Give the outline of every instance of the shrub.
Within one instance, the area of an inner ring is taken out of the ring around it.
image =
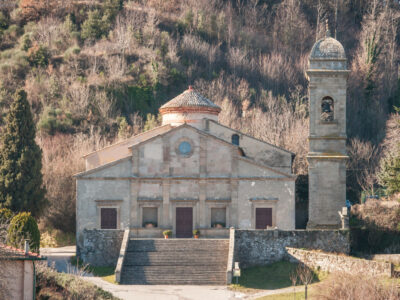
[[[13,213],[10,209],[6,208],[1,208],[0,211],[0,224],[9,223],[13,216]]]
[[[3,13],[4,12],[0,12],[0,29],[2,30],[7,29],[8,25],[9,25],[9,21]]]
[[[31,65],[37,67],[45,67],[48,65],[50,57],[51,57],[50,53],[47,47],[41,45],[39,46],[35,45],[37,46],[34,46],[28,50],[28,60]]]
[[[194,231],[193,229],[193,235],[196,236],[196,235],[199,236],[200,234],[200,230],[199,229],[195,229]]]
[[[107,292],[93,284],[86,281],[75,275],[71,274],[59,273],[49,268],[44,264],[38,264],[37,269],[37,284],[36,288],[38,299],[71,299],[90,300],[94,299],[103,300],[118,300],[119,298],[114,297],[111,293]]]
[[[97,10],[93,10],[95,11],[90,11],[86,20],[82,25],[81,36],[84,39],[98,39],[107,34],[107,31],[109,27],[109,23],[101,18],[100,12]]]
[[[29,212],[23,212],[14,216],[11,221],[8,231],[8,244],[14,247],[22,248],[25,239],[29,239],[30,250],[31,248],[33,252],[38,252],[40,247],[40,234],[37,223],[34,219]]]
[[[32,47],[31,34],[29,33],[27,33],[23,35],[21,39],[21,49],[25,51],[27,51]]]
[[[168,236],[168,237],[172,236],[172,231],[170,230],[166,230],[162,232],[164,233],[163,234],[164,236]]]
[[[48,135],[53,135],[57,132],[61,132],[65,133],[68,132],[72,132],[73,121],[71,114],[65,113],[60,109],[55,109],[47,107],[43,113],[38,123],[38,130],[43,133],[50,134]]]

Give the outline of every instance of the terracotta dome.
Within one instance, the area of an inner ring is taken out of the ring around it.
[[[201,121],[206,118],[218,121],[218,115],[221,110],[221,108],[197,92],[189,85],[189,88],[181,94],[166,103],[160,107],[159,111],[162,116],[162,125],[170,124],[176,126],[185,123],[193,123],[193,126],[200,125]]]

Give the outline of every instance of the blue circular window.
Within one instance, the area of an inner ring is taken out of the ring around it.
[[[189,155],[191,152],[192,148],[190,143],[185,141],[184,141],[179,144],[179,153],[183,155]]]

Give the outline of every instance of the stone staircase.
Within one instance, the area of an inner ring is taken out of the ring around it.
[[[121,281],[122,284],[165,284],[182,285],[186,284],[201,285],[225,285],[229,243],[229,239],[130,239],[122,268]]]

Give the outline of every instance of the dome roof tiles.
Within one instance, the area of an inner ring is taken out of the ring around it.
[[[189,89],[185,91],[176,97],[166,103],[160,107],[160,111],[165,110],[169,110],[175,108],[200,108],[198,109],[204,108],[211,109],[220,110],[220,107],[215,104],[210,100],[206,98],[189,87]]]
[[[345,51],[341,43],[335,39],[331,37],[328,36],[322,39],[321,39],[315,43],[311,51],[310,58],[311,59],[346,59]]]

